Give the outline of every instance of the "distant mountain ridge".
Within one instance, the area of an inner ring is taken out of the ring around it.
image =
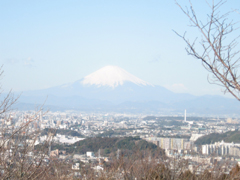
[[[155,86],[145,81],[140,79],[124,70],[116,66],[107,66],[75,82],[41,90],[23,92],[22,97],[18,100],[22,103],[26,104],[43,104],[46,98],[47,98],[45,105],[49,105],[55,109],[70,109],[95,111],[96,110],[111,111],[153,112],[165,111],[180,112],[187,108],[189,112],[202,113],[206,112],[211,113],[211,112],[218,113],[238,113],[240,108],[240,103],[233,99],[226,98],[219,96],[196,96],[184,93],[175,93],[161,86]]]

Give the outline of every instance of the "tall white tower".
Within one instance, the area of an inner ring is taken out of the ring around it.
[[[118,148],[117,155],[117,159],[119,159],[119,150]]]
[[[185,111],[184,122],[186,122],[186,108]]]

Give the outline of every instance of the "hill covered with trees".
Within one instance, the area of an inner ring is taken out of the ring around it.
[[[115,153],[118,149],[123,150],[129,153],[136,151],[149,150],[154,153],[154,152],[158,150],[161,151],[161,154],[164,154],[164,151],[162,150],[156,145],[152,143],[146,141],[138,137],[110,137],[112,138],[105,137],[103,138],[99,137],[96,137],[92,138],[87,138],[83,140],[77,142],[71,145],[64,145],[54,144],[52,145],[52,149],[66,150],[69,153],[76,153],[83,154],[87,152],[88,151],[98,152],[99,149],[105,154],[103,155],[107,155],[113,152]]]
[[[195,141],[195,144],[199,145],[208,144],[209,144],[221,141],[223,140],[225,142],[229,142],[240,143],[240,131],[229,131],[227,132],[222,134],[218,133],[214,133],[204,136],[201,137]]]

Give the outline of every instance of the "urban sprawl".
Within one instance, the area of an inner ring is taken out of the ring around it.
[[[186,117],[186,110],[185,115],[167,116],[151,116],[131,114],[115,113],[83,113],[71,111],[61,112],[51,112],[45,113],[41,111],[35,115],[36,112],[32,111],[23,112],[17,111],[7,114],[9,118],[2,118],[1,125],[7,129],[17,129],[24,123],[31,121],[31,118],[36,118],[29,127],[29,132],[34,131],[38,129],[42,131],[45,129],[67,130],[81,134],[81,136],[61,133],[56,132],[53,136],[49,145],[48,150],[44,157],[44,161],[47,162],[53,157],[60,160],[66,160],[71,166],[76,176],[80,176],[81,163],[90,165],[95,172],[104,171],[104,168],[100,162],[107,161],[111,161],[111,158],[106,156],[100,148],[96,153],[93,149],[82,154],[74,153],[68,153],[53,147],[52,144],[70,145],[87,138],[96,137],[138,137],[149,142],[153,143],[164,150],[166,156],[173,159],[188,161],[188,170],[200,173],[206,169],[210,169],[214,164],[228,162],[221,171],[227,174],[240,160],[240,144],[232,142],[226,142],[222,141],[207,144],[197,145],[195,143],[199,138],[212,133],[224,133],[230,131],[238,131],[239,125],[237,119],[227,118],[197,117]],[[48,134],[39,134],[37,138],[34,142],[35,146],[39,145],[47,140]],[[32,150],[32,152],[28,152],[28,156],[34,157],[38,155],[36,150]],[[31,138],[27,142],[32,143]],[[121,149],[118,149],[118,156]]]

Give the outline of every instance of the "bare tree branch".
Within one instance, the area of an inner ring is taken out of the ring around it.
[[[176,3],[182,11],[188,18],[190,20],[191,26],[199,30],[200,34],[202,37],[199,42],[202,50],[195,47],[197,37],[192,43],[186,37],[186,33],[182,35],[174,31],[177,35],[183,39],[187,46],[186,50],[188,54],[202,61],[203,66],[206,70],[212,74],[212,79],[208,78],[210,83],[219,85],[225,88],[224,93],[228,92],[233,95],[236,99],[240,101],[240,94],[239,96],[240,89],[238,69],[240,65],[240,59],[239,55],[240,51],[235,49],[238,48],[238,36],[231,40],[230,35],[239,28],[235,26],[238,24],[233,21],[228,19],[229,16],[233,11],[221,14],[219,9],[228,1],[219,0],[216,4],[214,0],[213,0],[211,4],[206,1],[209,7],[210,7],[211,13],[206,15],[208,16],[207,22],[202,22],[197,16],[191,1],[189,1],[190,11],[184,10],[180,4],[176,1]]]

